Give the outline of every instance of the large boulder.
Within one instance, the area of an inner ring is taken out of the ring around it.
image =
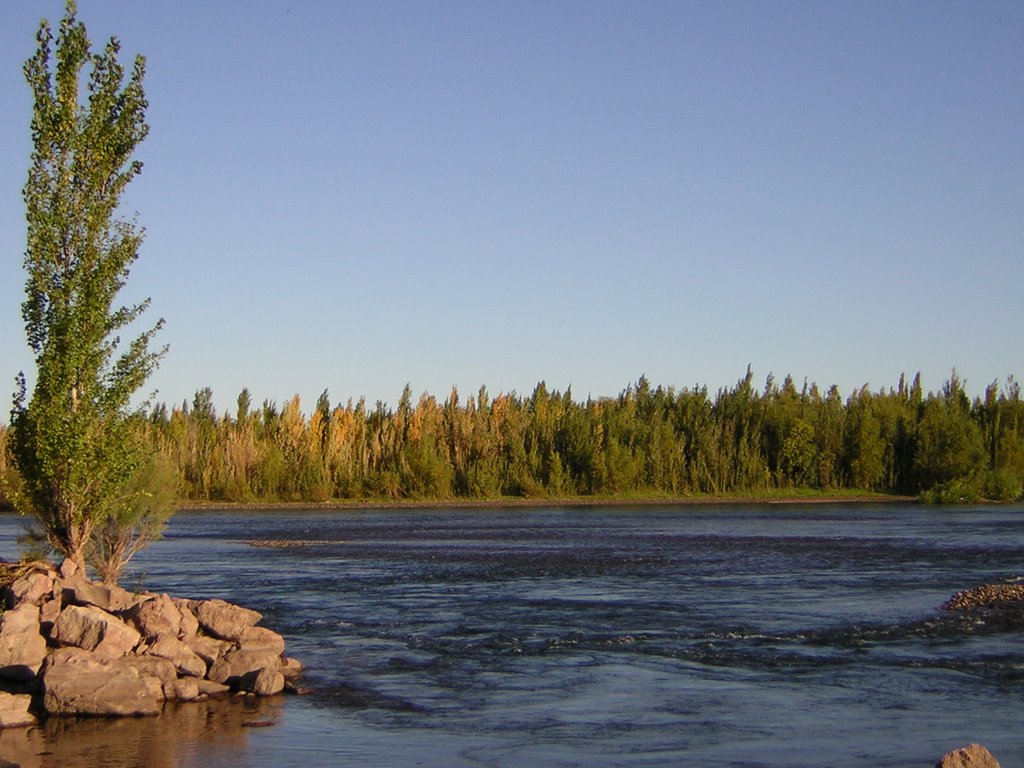
[[[15,694],[0,692],[0,729],[11,727],[27,726],[36,724],[36,718],[28,711],[31,704],[31,696],[27,694]]]
[[[29,603],[37,606],[52,598],[54,587],[54,578],[51,573],[41,570],[34,570],[13,581],[4,591],[4,598],[9,609],[25,603]]]
[[[247,674],[257,672],[262,669],[268,669],[279,673],[282,666],[282,658],[271,651],[236,649],[227,653],[216,661],[211,667],[207,676],[211,680],[234,687],[238,687],[241,679]]]
[[[149,655],[166,659],[172,663],[179,674],[191,677],[204,677],[207,672],[207,663],[184,643],[175,636],[165,634],[150,644],[145,653]]]
[[[91,606],[107,611],[114,612],[125,611],[144,598],[117,586],[109,586],[87,580],[79,571],[72,578],[63,580],[63,602],[70,605]]]
[[[0,676],[10,680],[23,681],[32,679],[38,672],[47,652],[47,642],[41,633],[40,616],[40,609],[31,603],[27,602],[19,605],[16,609],[5,611],[0,619]]]
[[[76,648],[62,648],[54,651],[47,659],[41,672],[44,690],[44,707],[49,714],[120,716],[156,715],[160,712],[162,701],[161,683],[156,678],[144,677],[125,659],[105,659],[91,652]]]
[[[246,649],[271,651],[277,655],[283,654],[285,649],[285,642],[282,636],[268,628],[254,626],[246,628],[240,633],[235,642],[241,647]]]
[[[200,657],[210,667],[225,654],[235,647],[227,641],[204,635],[192,635],[181,640],[189,649]]]
[[[178,610],[180,615],[180,624],[179,639],[186,640],[199,632],[199,623],[189,606],[190,601],[185,599],[175,598],[171,598],[172,602]]]
[[[137,646],[142,638],[139,632],[112,615],[96,607],[72,605],[65,608],[55,622],[51,631],[51,639],[60,645],[76,647],[95,652],[99,656],[112,659],[125,656]]]
[[[999,763],[986,747],[976,743],[954,750],[944,755],[936,765],[936,768],[1001,768]]]
[[[129,622],[145,637],[151,639],[164,636],[172,636],[178,639],[181,631],[182,615],[172,599],[168,595],[162,594],[149,599],[142,600],[131,607],[121,615]]]
[[[263,616],[258,612],[235,605],[219,599],[190,601],[188,605],[203,629],[216,637],[237,643],[245,631],[254,626]]]
[[[239,679],[238,686],[240,690],[252,693],[258,696],[272,696],[281,693],[285,686],[285,678],[280,672],[267,668],[262,668],[245,674]]]
[[[164,696],[167,701],[192,701],[203,695],[200,691],[197,678],[179,678],[164,684]]]

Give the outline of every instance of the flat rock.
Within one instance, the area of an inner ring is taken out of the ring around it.
[[[159,714],[162,702],[162,689],[159,694],[154,690],[162,688],[158,682],[154,689],[152,681],[156,678],[143,678],[126,659],[105,659],[91,652],[76,648],[61,648],[51,653],[41,671],[44,690],[44,707],[49,714],[98,715],[105,716],[138,716]]]
[[[278,655],[284,654],[285,642],[282,636],[268,628],[253,626],[241,631],[235,641],[243,648],[253,650],[262,650],[271,651]]]
[[[31,704],[31,696],[27,694],[13,694],[5,692],[0,692],[0,728],[28,726],[36,724],[36,718],[28,711]]]
[[[1000,768],[1000,765],[993,755],[982,745],[975,743],[962,748],[954,750],[944,755],[936,765],[936,768]]]
[[[188,605],[202,629],[215,636],[225,640],[236,642],[246,629],[254,626],[263,616],[258,612],[238,606],[219,599],[190,601]]]
[[[22,603],[18,608],[4,612],[0,620],[0,676],[14,681],[25,681],[34,678],[38,672],[47,652],[47,643],[41,632],[40,609],[31,603]]]
[[[207,672],[207,663],[184,643],[175,636],[165,634],[150,644],[145,653],[149,655],[159,657],[170,661],[175,667],[179,674],[191,677],[204,677]]]
[[[71,605],[64,609],[54,623],[51,633],[51,639],[60,645],[76,647],[95,652],[99,656],[107,658],[118,658],[126,655],[138,645],[141,639],[139,632],[100,608],[92,606]]]
[[[206,679],[196,679],[195,682],[201,695],[205,695],[215,697],[230,695],[230,688],[229,686]]]

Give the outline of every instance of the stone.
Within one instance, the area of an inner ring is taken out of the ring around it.
[[[109,612],[125,611],[144,598],[138,596],[118,586],[109,586],[89,581],[83,577],[80,573],[76,573],[72,578],[63,580],[63,600],[65,604],[83,606],[93,606]]]
[[[191,635],[193,636],[184,638],[182,642],[205,662],[208,667],[212,666],[217,660],[234,647],[231,643],[211,637],[202,635]]]
[[[54,577],[46,572],[37,570],[29,573],[17,579],[8,587],[4,591],[4,596],[8,607],[13,608],[25,603],[40,605],[46,600],[52,597],[54,588]]]
[[[43,603],[40,608],[40,622],[43,627],[44,634],[49,635],[53,625],[58,617],[63,607],[62,600],[62,593],[58,590],[54,598]]]
[[[168,635],[178,638],[181,630],[181,614],[171,598],[164,594],[138,602],[123,613],[123,618],[130,622],[146,639],[153,639]]]
[[[35,678],[47,654],[47,643],[41,632],[40,609],[31,603],[23,603],[17,609],[5,611],[0,619],[0,676],[13,681],[26,681]]]
[[[298,660],[288,657],[283,657],[280,671],[287,680],[292,681],[301,677],[304,667]]]
[[[262,618],[261,614],[255,611],[231,604],[219,599],[192,601],[188,604],[203,630],[221,639],[237,642],[245,630],[253,626]]]
[[[238,686],[239,682],[245,675],[265,668],[278,671],[282,663],[280,656],[270,651],[236,649],[226,653],[212,665],[207,676],[208,679],[234,687]]]
[[[164,696],[167,701],[192,701],[198,698],[202,695],[199,688],[198,681],[193,678],[180,678],[164,684]]]
[[[132,655],[125,657],[125,661],[139,673],[140,677],[149,677],[157,679],[163,685],[178,679],[178,670],[171,661],[157,656],[143,655]]]
[[[206,679],[195,679],[200,695],[216,697],[226,696],[230,694],[230,687],[226,685]]]
[[[68,607],[60,614],[51,631],[51,640],[61,645],[72,646],[95,652],[99,656],[110,659],[125,656],[139,644],[141,636],[135,629],[122,622],[116,617],[96,607],[72,605]]]
[[[172,663],[179,674],[192,677],[204,677],[207,672],[207,663],[183,642],[173,635],[165,635],[150,644],[145,653],[149,655],[166,659]]]
[[[283,654],[285,649],[285,642],[282,636],[268,628],[252,626],[241,631],[235,641],[243,648],[253,650],[263,650],[272,651],[277,655]]]
[[[192,611],[188,606],[189,601],[184,599],[175,598],[171,598],[172,602],[178,610],[180,615],[180,622],[179,639],[185,640],[197,634],[199,630],[199,623]]]
[[[27,694],[15,694],[0,692],[0,728],[29,726],[37,724],[36,718],[28,711],[33,697]]]
[[[58,568],[58,573],[61,578],[65,580],[73,579],[77,575],[81,574],[81,570],[78,564],[69,558],[65,558]]]
[[[956,593],[939,608],[943,610],[963,611],[981,608],[998,608],[1011,609],[1024,607],[1024,584],[1018,583],[1009,584],[989,584],[961,591]]]
[[[157,696],[152,684],[153,678],[144,679],[126,659],[105,659],[94,653],[77,648],[62,648],[53,651],[47,659],[41,672],[44,690],[44,707],[49,714],[121,716],[157,715],[160,711],[162,702],[162,691]]]
[[[999,763],[986,747],[976,743],[954,750],[944,755],[936,765],[936,768],[1001,768]]]
[[[262,668],[247,673],[240,678],[238,686],[240,690],[256,694],[258,696],[270,696],[279,694],[284,690],[285,684],[284,676],[277,670],[266,668]]]

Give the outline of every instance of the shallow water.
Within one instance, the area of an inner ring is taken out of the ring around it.
[[[712,766],[928,766],[946,750],[975,740],[987,744],[1005,766],[1024,765],[1024,738],[1020,729],[1024,687],[1024,633],[1020,624],[997,627],[960,621],[935,609],[955,591],[982,583],[1024,578],[1024,510],[1017,508],[936,509],[913,506],[733,506],[729,507],[186,513],[174,519],[166,537],[134,562],[123,584],[192,597],[222,597],[261,610],[265,624],[285,634],[289,653],[308,665],[306,681],[316,692],[304,697],[184,706],[147,721],[55,723],[27,732],[0,734],[0,756],[27,765],[191,766],[372,765],[381,766],[660,766],[690,763]],[[0,552],[11,556],[20,520],[0,518]]]

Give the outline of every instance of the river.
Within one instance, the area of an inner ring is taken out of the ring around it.
[[[799,505],[349,511],[191,512],[174,517],[166,536],[131,563],[122,585],[185,596],[226,598],[263,612],[263,624],[285,635],[289,654],[305,662],[310,695],[177,706],[158,718],[123,721],[56,721],[30,731],[0,731],[0,757],[28,766],[181,768],[313,766],[755,766],[790,768],[829,766],[929,766],[947,750],[976,740],[987,745],[1005,766],[1024,765],[1024,627],[968,623],[936,610],[953,592],[983,583],[1024,579],[1024,509],[1017,507],[932,508],[913,505]],[[21,519],[1,516],[0,554],[14,557]]]

